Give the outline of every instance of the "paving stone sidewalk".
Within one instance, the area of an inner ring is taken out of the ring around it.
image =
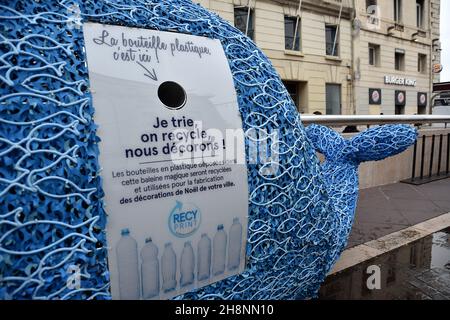
[[[386,235],[406,228],[446,213],[450,212],[450,178],[417,186],[403,183],[399,183],[376,187],[361,190],[356,213],[355,222],[348,243],[348,248],[376,239]]]

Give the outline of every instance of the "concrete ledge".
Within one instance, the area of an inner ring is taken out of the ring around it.
[[[416,228],[425,231],[429,233],[434,233],[444,229],[450,226],[450,211],[449,213],[441,215],[441,216],[425,221],[414,226]]]
[[[427,235],[432,234],[425,231],[417,229],[413,226],[391,234],[385,236],[376,240],[371,241],[366,243],[366,245],[372,248],[377,249],[381,252],[384,253],[394,250],[415,241],[427,236]]]
[[[328,275],[331,275],[337,273],[383,254],[401,247],[434,233],[447,228],[450,227],[450,212],[437,217],[420,223],[402,230],[387,235],[380,238],[351,248],[344,251],[332,270]]]
[[[337,261],[332,270],[328,275],[330,275],[344,270],[366,261],[382,254],[383,252],[377,249],[368,246],[364,244],[345,250],[341,255],[340,259]]]

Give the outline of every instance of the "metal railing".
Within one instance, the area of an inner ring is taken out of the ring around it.
[[[426,124],[439,123],[444,124],[444,127],[431,127],[437,131],[431,130],[427,130],[427,134],[421,134],[414,145],[412,160],[412,169],[411,178],[401,181],[403,182],[418,185],[445,178],[450,177],[450,134],[448,130],[444,130],[450,122],[450,115],[349,115],[301,115],[301,120],[306,125],[313,124],[318,124],[332,126],[354,126],[365,125],[369,127],[371,125],[396,124],[409,124],[418,126]],[[437,156],[437,170],[433,170],[436,166],[436,154]],[[426,152],[429,144],[429,153]],[[420,172],[416,173],[418,167]]]
[[[364,125],[398,124],[412,124],[416,125],[420,124],[441,123],[445,125],[450,124],[450,115],[301,115],[301,120],[304,125],[313,124],[318,124],[334,126]]]
[[[440,134],[433,134],[430,136],[423,134],[414,145],[412,164],[412,169],[411,178],[402,181],[402,182],[416,185],[419,185],[438,180],[450,177],[450,133],[442,133],[442,130]],[[425,168],[426,156],[426,147],[430,139],[431,139],[430,153],[428,161],[428,168]],[[437,171],[432,170],[435,166],[436,144],[437,146]],[[418,151],[418,145],[419,141],[421,142],[420,153],[420,158],[417,157]],[[446,145],[446,153],[443,158],[443,145]],[[420,167],[419,174],[416,174],[416,167]],[[444,138],[446,138],[446,142],[444,142]],[[424,173],[426,169],[428,172]]]

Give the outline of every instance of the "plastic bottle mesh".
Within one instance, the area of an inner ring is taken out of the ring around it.
[[[378,160],[406,149],[416,138],[415,130],[405,126],[389,126],[376,128],[346,141],[325,127],[308,126],[309,140],[293,102],[267,57],[248,38],[216,15],[187,0],[154,1],[132,0],[115,1],[103,0],[58,1],[0,0],[0,299],[75,299],[110,298],[105,229],[106,222],[98,159],[98,139],[93,119],[94,109],[91,99],[81,23],[88,21],[134,27],[173,31],[219,39],[223,45],[234,79],[244,130],[263,128],[268,132],[277,130],[281,133],[273,143],[279,147],[278,161],[279,171],[273,176],[262,175],[263,165],[248,165],[249,199],[249,225],[247,251],[247,267],[244,273],[213,284],[184,295],[179,298],[206,299],[290,299],[315,297],[321,282],[345,246],[353,219],[358,189],[357,167],[360,161]],[[82,286],[78,289],[71,289],[68,269],[74,265],[80,266]],[[322,151],[328,159],[322,166],[318,163],[314,147]],[[246,137],[247,150],[250,139]]]

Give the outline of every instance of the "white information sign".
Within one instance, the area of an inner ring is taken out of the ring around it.
[[[96,122],[99,126],[97,133],[102,140],[99,144],[107,222],[108,256],[113,299],[166,299],[220,280],[243,271],[245,267],[245,253],[248,213],[248,189],[244,144],[238,143],[230,153],[227,131],[234,132],[234,139],[243,141],[242,122],[238,109],[232,75],[222,47],[218,40],[176,33],[91,23],[86,23],[83,27]]]

